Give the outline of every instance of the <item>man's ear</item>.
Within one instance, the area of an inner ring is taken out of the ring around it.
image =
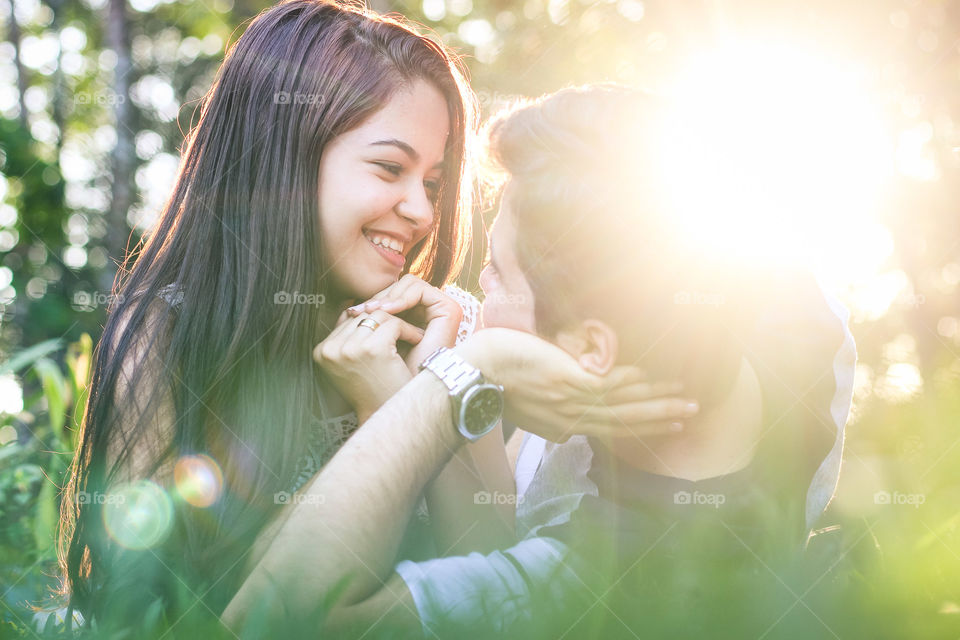
[[[575,326],[558,332],[555,339],[556,344],[573,356],[586,371],[599,375],[604,375],[610,371],[617,361],[618,353],[618,341],[616,332],[608,325],[600,320],[592,319],[587,319]]]

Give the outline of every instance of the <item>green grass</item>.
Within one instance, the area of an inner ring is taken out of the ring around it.
[[[662,568],[651,558],[637,565],[628,599],[613,593],[605,600],[617,616],[604,607],[594,607],[604,615],[586,619],[571,637],[622,637],[803,638],[960,638],[960,457],[960,386],[951,378],[936,378],[919,397],[894,406],[869,397],[860,404],[857,419],[848,426],[847,450],[839,491],[806,555],[776,566],[757,562],[711,570],[677,564]],[[2,589],[0,637],[35,637],[28,605],[45,605],[56,575],[54,544],[60,491],[76,440],[79,413],[89,373],[92,341],[88,337],[67,346],[54,341],[37,346],[10,360],[0,371],[16,373],[24,388],[24,412],[1,417],[0,426],[11,425],[18,431],[17,440],[0,447],[0,583]],[[205,638],[220,634],[215,618],[195,601],[194,590],[184,587],[182,612],[165,612],[159,602],[144,603],[130,637]],[[245,637],[280,637],[281,630],[254,615]],[[312,636],[316,623],[283,631],[284,637]],[[101,637],[114,621],[106,620],[94,637]],[[888,504],[876,492],[892,496]]]

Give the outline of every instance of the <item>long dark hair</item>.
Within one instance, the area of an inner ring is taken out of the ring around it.
[[[319,161],[328,141],[357,126],[382,107],[402,84],[419,78],[430,82],[446,97],[451,125],[445,157],[449,159],[438,196],[438,225],[414,252],[411,270],[437,286],[449,280],[459,269],[468,242],[470,189],[461,188],[475,109],[457,58],[397,18],[379,16],[360,7],[324,0],[290,0],[260,13],[229,51],[203,103],[200,118],[187,136],[175,186],[156,226],[117,276],[116,298],[99,345],[80,443],[62,503],[60,560],[71,608],[98,619],[118,614],[126,587],[139,589],[127,613],[136,614],[145,588],[166,603],[178,580],[136,573],[130,559],[154,559],[154,571],[208,577],[218,588],[202,595],[212,611],[220,612],[236,587],[238,560],[277,509],[273,494],[288,487],[304,448],[305,426],[323,408],[310,351],[331,330],[336,310],[301,304],[274,304],[278,292],[300,292],[331,300],[325,274],[330,266],[321,244],[317,198]],[[223,468],[223,494],[213,506],[202,510],[173,498],[173,530],[164,543],[135,555],[122,550],[105,533],[102,501],[91,497],[129,475],[155,479],[173,494],[169,471],[179,455],[207,454]],[[162,301],[164,293],[180,298],[177,308]],[[166,405],[173,415],[156,415]]]

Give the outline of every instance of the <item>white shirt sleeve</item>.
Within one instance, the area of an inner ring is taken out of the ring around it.
[[[426,635],[444,637],[452,631],[465,630],[480,636],[519,630],[536,618],[541,621],[551,614],[541,608],[545,603],[559,611],[570,610],[569,604],[589,598],[589,590],[568,564],[567,547],[557,539],[533,536],[508,549],[487,554],[473,553],[465,556],[441,558],[422,562],[403,561],[396,567],[396,571],[405,582],[413,597]]]
[[[833,446],[817,470],[807,492],[806,507],[807,529],[812,528],[831,500],[838,484],[845,434],[845,428],[852,402],[857,355],[855,342],[849,326],[849,311],[818,281],[818,285],[828,307],[842,327],[843,339],[841,346],[835,354],[832,365],[832,371],[835,381],[835,392],[830,405],[830,413],[836,432]]]

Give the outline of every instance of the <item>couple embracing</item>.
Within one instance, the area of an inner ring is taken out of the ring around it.
[[[647,587],[688,597],[700,574],[800,556],[836,485],[856,357],[843,310],[804,272],[762,270],[704,247],[677,225],[658,175],[665,103],[640,91],[611,84],[572,88],[509,108],[484,127],[487,157],[502,179],[482,277],[483,303],[451,283],[471,246],[475,119],[472,96],[453,54],[399,20],[324,0],[291,0],[269,9],[252,22],[228,54],[186,141],[176,185],[159,221],[128,265],[99,346],[80,444],[63,504],[62,567],[69,606],[93,630],[155,632],[143,612],[156,606],[175,638],[212,621],[228,636],[283,635],[426,637],[607,636],[660,627]],[[143,514],[70,498],[84,493],[128,491],[156,497]],[[196,500],[196,469],[215,479],[210,499]],[[169,519],[149,521],[154,502],[167,505]],[[323,304],[297,304],[305,294]]]

